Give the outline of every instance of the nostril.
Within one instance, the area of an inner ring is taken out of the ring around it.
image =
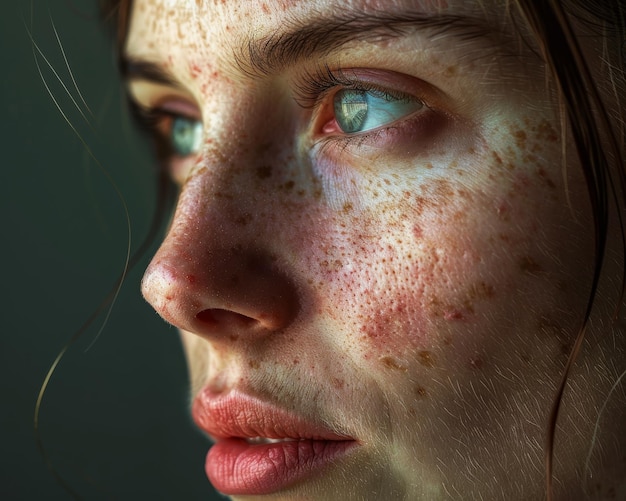
[[[234,324],[238,327],[247,327],[257,323],[258,321],[251,317],[237,313],[233,311],[222,309],[205,309],[196,314],[196,319],[206,326],[212,326]]]
[[[217,321],[213,312],[213,310],[209,309],[201,311],[196,315],[196,319],[204,324],[210,324],[208,325],[217,324]]]

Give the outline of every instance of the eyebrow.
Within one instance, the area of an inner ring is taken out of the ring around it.
[[[235,59],[241,70],[252,76],[273,74],[314,56],[328,55],[349,43],[357,41],[381,41],[408,36],[413,32],[419,31],[427,34],[430,40],[452,37],[458,41],[493,41],[498,32],[483,19],[473,17],[445,14],[427,14],[423,12],[404,12],[395,14],[378,11],[335,15],[331,18],[322,17],[306,22],[295,20],[287,23],[288,30],[259,39],[250,38],[240,53],[235,53]]]
[[[124,80],[129,82],[135,80],[144,80],[176,88],[181,88],[182,84],[168,71],[163,68],[157,63],[145,60],[128,55],[123,54],[120,61],[120,72]]]
[[[320,17],[305,21],[294,19],[285,22],[286,30],[261,38],[250,37],[242,39],[233,53],[234,62],[242,73],[253,78],[274,74],[315,56],[326,56],[352,42],[359,41],[381,41],[408,36],[414,31],[424,32],[432,42],[452,36],[458,42],[489,43],[491,47],[503,48],[502,32],[489,25],[485,19],[468,16],[414,12],[391,13],[377,11],[373,12],[348,12],[330,17]],[[172,74],[157,63],[124,54],[121,61],[121,73],[125,80],[146,80],[174,87],[183,87]]]

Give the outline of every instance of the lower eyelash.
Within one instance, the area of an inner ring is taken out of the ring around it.
[[[343,154],[346,149],[357,148],[361,147],[365,143],[369,143],[375,141],[382,136],[387,134],[392,130],[397,130],[400,128],[396,125],[391,125],[376,129],[372,131],[359,134],[347,135],[342,136],[338,135],[324,137],[315,142],[312,146],[318,148],[317,154],[323,154],[327,153],[334,154]],[[335,151],[327,151],[332,148]]]

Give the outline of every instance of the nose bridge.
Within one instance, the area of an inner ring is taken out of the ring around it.
[[[208,336],[223,337],[224,332],[232,336],[235,331],[266,333],[278,330],[290,323],[298,307],[295,288],[284,271],[276,268],[266,224],[262,215],[270,212],[266,207],[276,195],[270,187],[286,174],[278,159],[283,155],[282,145],[267,141],[263,130],[249,130],[256,118],[248,117],[242,128],[228,126],[213,137],[207,137],[202,157],[183,187],[169,232],[146,272],[142,285],[144,296],[165,320],[185,330]]]

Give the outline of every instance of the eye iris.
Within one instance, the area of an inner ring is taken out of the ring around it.
[[[364,89],[341,89],[333,97],[334,119],[343,133],[350,134],[363,132],[385,126],[423,109],[425,105],[421,100],[411,95],[396,93],[391,93],[384,90],[373,89],[365,90]]]
[[[350,89],[344,89],[336,93],[334,97],[334,106],[335,118],[342,131],[346,133],[351,133],[360,132],[367,119],[369,105],[366,91]]]
[[[173,119],[171,133],[172,146],[177,155],[186,156],[196,153],[200,148],[202,137],[202,126],[201,122],[184,117],[177,117]]]

